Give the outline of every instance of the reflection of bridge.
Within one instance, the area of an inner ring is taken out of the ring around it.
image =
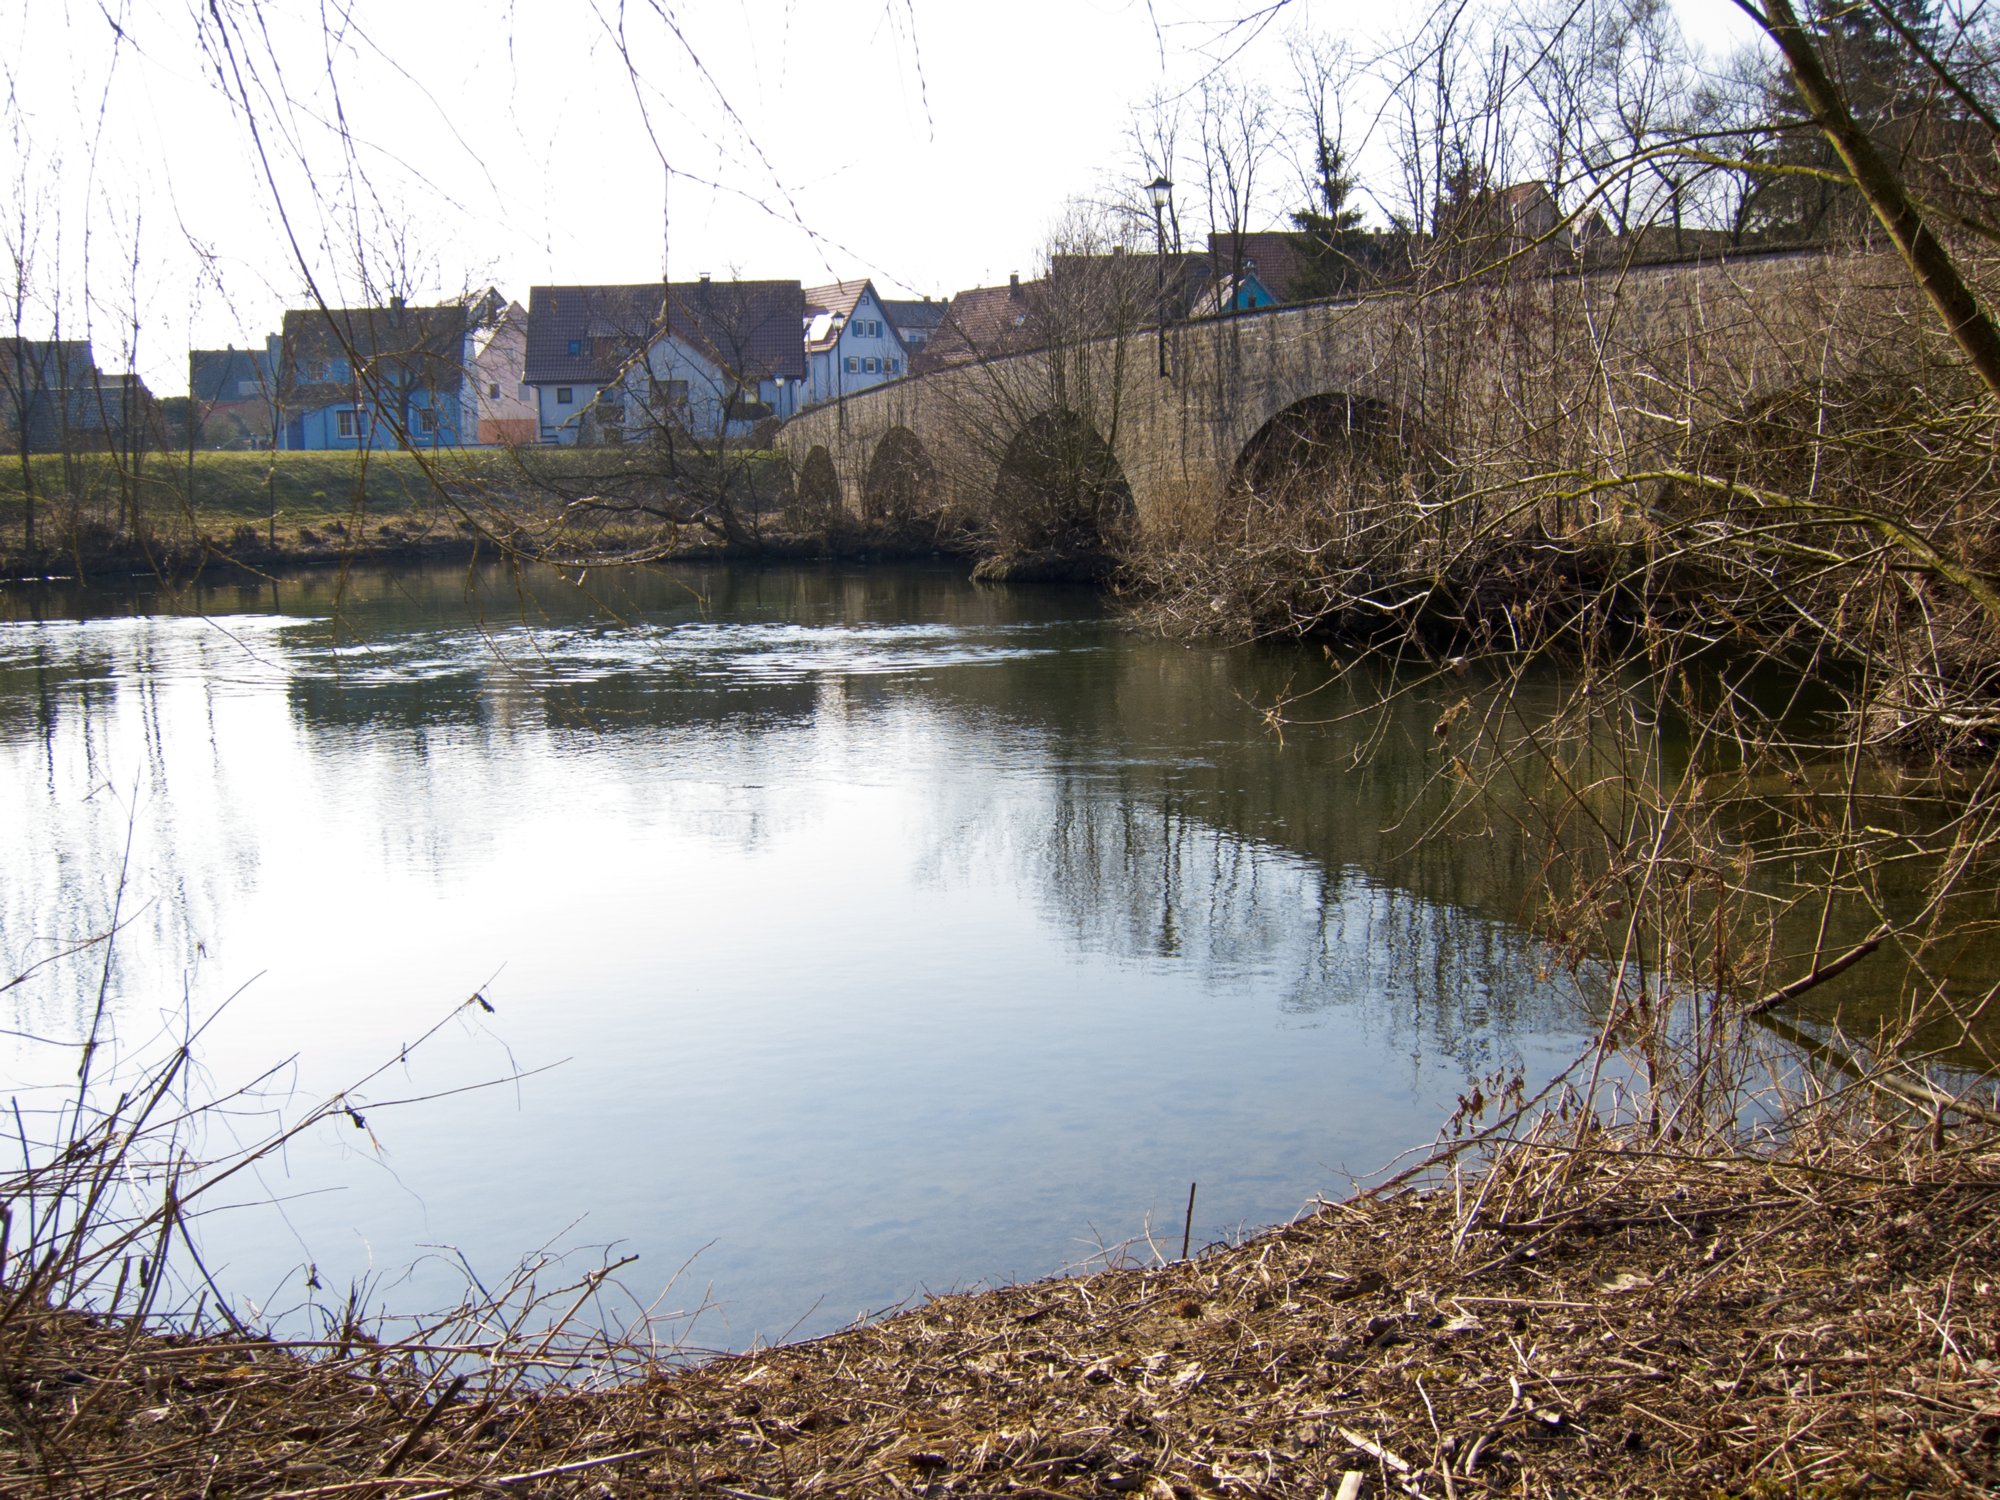
[[[1421,430],[1427,449],[1453,465],[1469,460],[1451,447],[1500,433],[1554,435],[1529,460],[1547,466],[1580,433],[1611,442],[1596,450],[1658,461],[1704,427],[1774,393],[1838,375],[1843,352],[1864,342],[1858,333],[1829,340],[1830,324],[1854,330],[1838,311],[1864,281],[1893,286],[1893,268],[1878,260],[1796,253],[1575,275],[1492,277],[1436,292],[1280,307],[1177,326],[1167,333],[1170,374],[1160,376],[1151,328],[894,382],[797,416],[780,431],[805,497],[874,519],[922,505],[977,515],[1009,475],[1072,436],[1112,459],[1144,525],[1215,507],[1269,439],[1304,425],[1338,437],[1386,422],[1401,435]]]

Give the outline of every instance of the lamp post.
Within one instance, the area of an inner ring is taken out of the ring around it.
[[[1156,283],[1158,322],[1157,330],[1159,375],[1164,379],[1169,374],[1166,336],[1167,310],[1165,280],[1165,246],[1163,213],[1170,199],[1173,184],[1163,173],[1147,186],[1155,216],[1157,254],[1156,259]]]

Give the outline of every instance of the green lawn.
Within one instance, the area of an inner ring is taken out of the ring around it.
[[[502,517],[533,524],[551,517],[565,500],[578,496],[647,497],[667,488],[646,453],[632,448],[549,448],[443,451],[435,454],[205,451],[149,454],[127,467],[110,455],[35,455],[30,460],[39,550],[96,552],[131,534],[134,505],[147,536],[165,544],[235,544],[275,537],[278,549],[309,554],[321,546],[452,536],[467,509],[476,513],[483,527]],[[26,507],[20,461],[0,461],[0,562],[22,555]],[[774,498],[787,487],[782,454],[732,453],[728,461],[746,463],[761,495]]]

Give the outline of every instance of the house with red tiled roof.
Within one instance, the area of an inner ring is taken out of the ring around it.
[[[1206,252],[1175,252],[1164,256],[1115,248],[1110,253],[1056,253],[1050,259],[1048,308],[1066,335],[1105,336],[1140,326],[1153,326],[1163,314],[1170,322],[1256,308],[1278,300],[1257,275],[1253,261],[1238,269]]]
[[[1595,210],[1568,221],[1548,184],[1532,180],[1497,188],[1482,188],[1452,203],[1441,200],[1434,212],[1433,234],[1479,265],[1524,256],[1537,265],[1572,261],[1578,253],[1606,236],[1606,226]]]
[[[948,305],[927,295],[920,299],[884,299],[882,305],[910,355],[913,359],[927,344],[942,322]]]
[[[540,441],[567,445],[582,441],[630,441],[663,424],[700,439],[742,435],[765,416],[788,417],[797,410],[805,386],[804,291],[797,280],[717,282],[705,276],[691,283],[532,288],[527,323],[525,382],[536,392]]]
[[[804,347],[807,367],[805,404],[813,404],[856,393],[908,373],[910,353],[884,302],[868,279],[841,282],[805,289]]]
[[[189,359],[189,392],[202,445],[218,447],[272,447],[277,426],[277,387],[282,349],[279,335],[267,335],[263,349],[190,350]]]
[[[1045,283],[1038,281],[1023,283],[1016,273],[1006,286],[971,288],[954,295],[937,330],[915,363],[919,373],[1032,350],[1045,342],[1043,308]]]
[[[1302,251],[1302,236],[1295,232],[1274,230],[1239,233],[1221,232],[1209,235],[1208,249],[1216,280],[1235,281],[1252,274],[1269,295],[1281,302],[1297,301],[1307,294],[1308,263]]]

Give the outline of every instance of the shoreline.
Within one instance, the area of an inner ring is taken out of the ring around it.
[[[512,561],[559,570],[580,566],[579,560],[548,557],[503,546],[489,539],[452,535],[232,551],[217,547],[161,549],[150,553],[128,547],[98,551],[79,562],[72,554],[54,554],[33,565],[14,557],[0,558],[0,587],[90,583],[102,580],[150,579],[178,586],[204,577],[233,582],[265,579],[290,571],[350,567],[425,567],[447,564]],[[972,574],[976,559],[941,547],[900,544],[858,534],[800,535],[771,538],[754,546],[708,541],[638,558],[617,557],[589,562],[591,569],[604,567],[851,564],[881,562],[950,564]]]
[[[126,1321],[53,1313],[8,1331],[19,1437],[7,1464],[46,1493],[713,1495],[1322,1496],[1362,1474],[1368,1495],[1748,1495],[1963,1494],[2000,1483],[2000,1137],[1883,1133],[1884,1115],[1807,1148],[1761,1157],[1546,1120],[1525,1138],[1490,1146],[1482,1172],[1438,1162],[1420,1185],[1358,1198],[1188,1260],[950,1295],[812,1341],[702,1360],[575,1335],[477,1360],[343,1333],[341,1348],[253,1343],[234,1333],[149,1335]]]

